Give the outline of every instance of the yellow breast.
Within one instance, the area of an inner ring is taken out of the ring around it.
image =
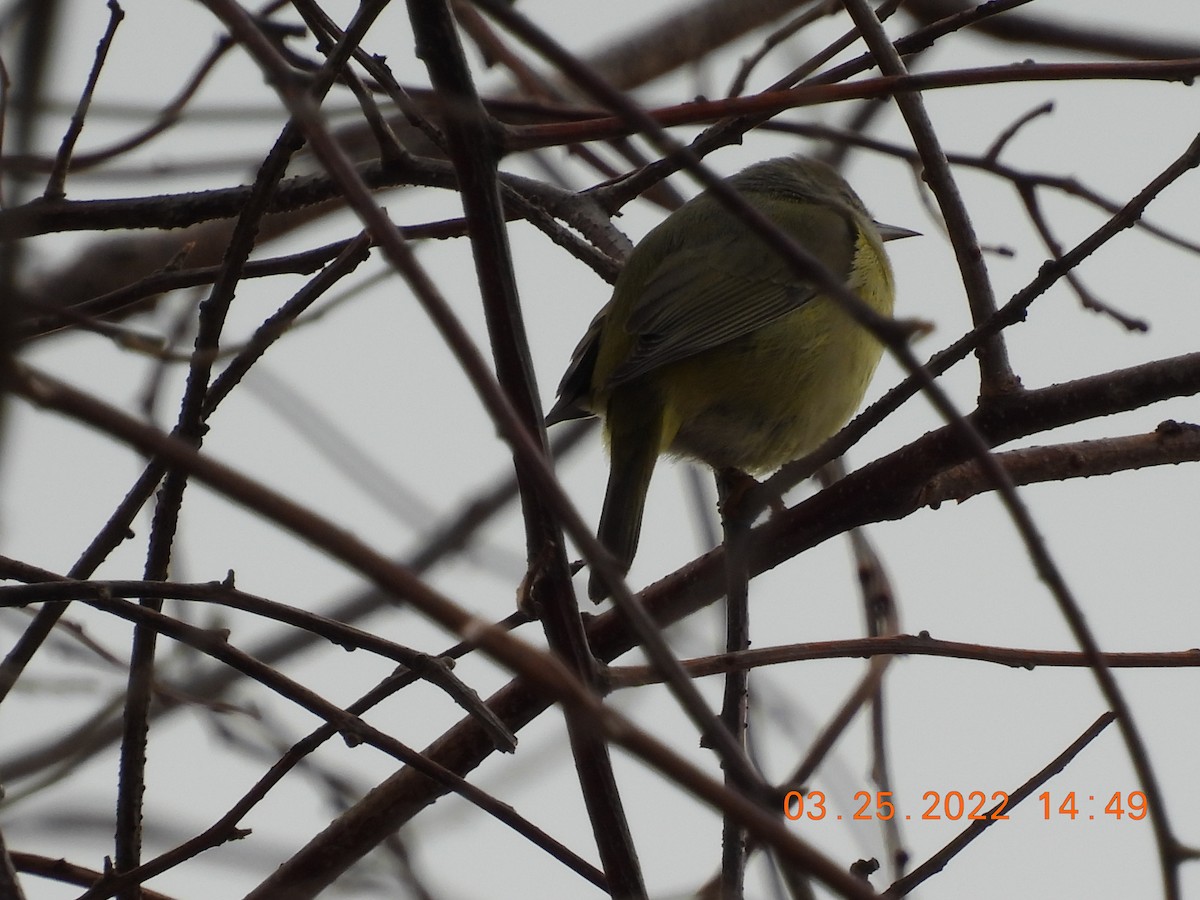
[[[883,348],[876,339],[829,299],[819,296],[801,308],[748,335],[663,368],[652,378],[664,401],[663,451],[700,460],[714,467],[733,467],[752,474],[767,472],[816,448],[840,429],[860,405]],[[892,273],[881,245],[860,230],[848,284],[875,311],[890,316],[894,297]]]

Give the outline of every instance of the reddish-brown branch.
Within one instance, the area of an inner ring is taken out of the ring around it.
[[[702,100],[646,111],[659,126],[668,127],[706,123],[732,116],[774,114],[785,110],[836,102],[889,97],[899,93],[995,84],[1055,81],[1116,80],[1188,81],[1200,75],[1200,58],[1156,62],[1126,63],[1023,63],[1001,66],[904,75],[885,76],[847,83],[814,85],[719,100]],[[581,121],[509,127],[506,148],[509,152],[581,141],[596,140],[638,133],[639,127],[626,118],[615,116]]]

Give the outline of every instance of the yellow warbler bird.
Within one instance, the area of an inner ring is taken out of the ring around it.
[[[765,473],[810,451],[839,430],[859,406],[882,352],[880,342],[785,262],[717,199],[705,192],[675,211],[636,245],[618,279],[610,302],[601,310],[576,349],[546,423],[594,415],[603,416],[612,464],[597,536],[627,571],[636,552],[647,490],[658,455],[666,453],[752,474]],[[755,208],[807,250],[879,314],[891,315],[894,295],[893,276],[882,242],[916,233],[875,222],[845,180],[829,165],[799,155],[755,163],[727,180]],[[588,595],[599,600],[609,591],[593,573]]]

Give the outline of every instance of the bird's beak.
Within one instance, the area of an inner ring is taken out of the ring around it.
[[[921,233],[913,230],[898,226],[889,225],[875,221],[874,223],[879,233],[881,238],[884,242],[916,236],[921,236]]]

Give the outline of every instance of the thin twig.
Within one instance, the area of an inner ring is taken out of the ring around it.
[[[457,514],[430,528],[427,542],[403,565],[419,576],[450,554],[469,545],[472,537],[510,504],[516,495],[515,479],[489,479],[488,488],[465,502]],[[104,713],[88,724],[68,731],[60,738],[5,760],[0,767],[10,781],[26,778],[59,760],[66,769],[90,758],[119,738],[121,728]],[[110,548],[107,542],[113,539],[133,512],[127,511],[136,502],[143,503],[154,488],[144,486],[151,473],[149,468],[74,568],[70,577],[86,579]],[[322,640],[310,631],[300,631],[270,637],[254,646],[249,654],[267,664],[278,664],[297,655]],[[333,605],[325,614],[327,618],[352,624],[396,602],[395,598],[374,586]],[[187,694],[211,697],[223,696],[243,676],[229,668],[218,668],[194,678],[179,688]],[[579,445],[583,436],[592,433],[591,422],[579,422],[556,437],[553,446],[560,455]],[[438,655],[455,659],[476,648],[473,642],[462,642]],[[166,703],[151,710],[156,717],[180,710],[180,704]],[[517,624],[512,617],[500,626],[509,629]]]
[[[262,619],[269,619],[307,630],[346,649],[361,649],[384,657],[406,667],[417,676],[440,688],[469,714],[480,715],[502,751],[511,752],[516,748],[516,738],[481,702],[478,695],[437,658],[326,617],[238,590],[229,581],[198,584],[140,581],[78,581],[63,580],[18,586],[0,586],[0,607],[25,605],[40,602],[59,602],[67,598],[84,601],[148,597],[210,603],[251,613]]]
[[[904,634],[803,643],[755,648],[731,655],[725,654],[682,660],[682,664],[692,677],[699,678],[724,674],[735,669],[748,669],[813,660],[871,658],[882,655],[927,657],[984,662],[1016,669],[1033,670],[1039,667],[1056,668],[1060,667],[1083,668],[1089,665],[1087,657],[1080,651],[1048,650],[1001,647],[932,638],[926,631],[916,635]],[[1120,652],[1109,651],[1101,654],[1110,668],[1200,668],[1200,648],[1172,651]],[[661,677],[649,665],[611,666],[607,672],[614,690],[660,683]]]
[[[186,644],[240,671],[269,689],[319,717],[351,744],[366,743],[413,767],[452,790],[506,824],[539,846],[544,846],[543,832],[515,812],[512,808],[392,737],[370,726],[356,715],[337,706],[279,672],[233,647],[224,633],[195,627],[141,605],[99,595],[86,601],[97,608],[135,623],[152,627],[159,633]],[[123,882],[122,894],[134,889],[136,885]],[[143,874],[147,879],[162,869],[157,869]],[[166,861],[174,860],[176,856],[168,854]]]
[[[893,98],[906,121],[924,167],[923,176],[937,199],[958,264],[974,323],[976,327],[995,314],[996,303],[972,222],[919,92],[898,92]],[[844,0],[845,7],[855,22],[884,76],[904,77],[909,73],[884,31],[880,22],[865,0]],[[1008,392],[1019,387],[1019,381],[1011,369],[1002,335],[994,335],[982,343],[977,351],[980,365],[981,395],[985,397]]]
[[[1087,309],[1105,314],[1128,330],[1138,332],[1147,332],[1150,326],[1146,320],[1137,318],[1121,312],[1100,300],[1085,286],[1076,272],[1072,271],[1066,274],[1065,279],[1078,296],[1083,307]],[[1054,259],[1062,259],[1062,246],[1054,236],[1046,219],[1042,212],[1036,191],[1033,186],[1027,184],[1017,187],[1028,215],[1044,245]]]
[[[743,58],[726,93],[730,97],[742,95],[753,71],[766,57],[772,50],[798,33],[812,23],[841,9],[838,0],[821,0],[798,14],[775,29],[763,38],[758,49],[753,53]],[[805,65],[815,65],[811,61]]]
[[[115,36],[115,32],[125,15],[116,0],[106,0],[109,11],[109,22],[105,32],[98,43],[92,68],[87,81],[63,138],[43,194],[43,201],[53,201],[65,198],[65,183],[75,145],[82,131],[88,110],[102,69]]]
[[[1107,712],[1102,715],[1056,758],[1017,789],[1007,794],[1001,808],[993,807],[985,812],[982,819],[973,822],[948,844],[907,875],[893,883],[883,896],[889,898],[905,896],[930,877],[940,871],[971,842],[1000,819],[992,817],[1001,815],[1008,816],[1012,810],[1049,779],[1060,772],[1090,743],[1117,718],[1113,712]]]

